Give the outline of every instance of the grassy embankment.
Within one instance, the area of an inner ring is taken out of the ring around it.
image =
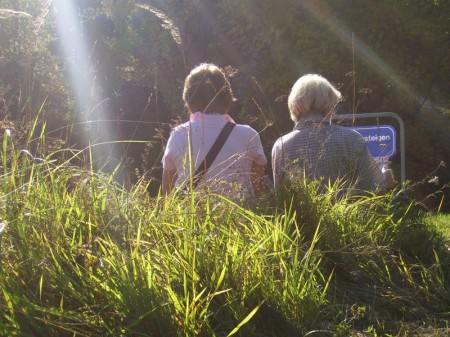
[[[37,159],[24,150],[28,142],[18,148],[5,132],[1,152],[0,201],[0,336],[365,336],[447,336],[450,302],[450,257],[446,237],[436,225],[444,216],[428,221],[412,204],[400,204],[390,195],[335,200],[336,187],[324,195],[316,195],[314,187],[299,182],[279,205],[250,210],[225,200],[195,196],[183,198],[149,198],[144,181],[128,191],[115,184],[112,177],[72,166],[67,161],[52,161],[52,155]],[[79,154],[68,150],[66,157]]]

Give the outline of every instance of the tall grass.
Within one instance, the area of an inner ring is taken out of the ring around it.
[[[146,182],[142,181],[129,191],[118,185],[112,176],[69,165],[70,161],[52,161],[52,152],[37,159],[27,149],[29,140],[19,145],[5,132],[1,151],[0,232],[0,336],[347,336],[357,330],[369,335],[413,336],[426,327],[436,335],[448,332],[445,322],[449,317],[449,260],[444,238],[417,213],[412,204],[398,204],[393,196],[336,197],[339,186],[331,186],[326,193],[317,193],[317,186],[300,180],[278,198],[280,204],[266,209],[250,210],[219,196],[192,195],[151,198],[146,192]],[[46,141],[43,132],[39,141]]]

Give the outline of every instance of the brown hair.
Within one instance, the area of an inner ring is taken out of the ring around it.
[[[220,68],[213,64],[203,63],[193,69],[185,80],[183,94],[183,99],[190,112],[217,113],[224,114],[228,112],[234,99],[230,84],[225,75]]]

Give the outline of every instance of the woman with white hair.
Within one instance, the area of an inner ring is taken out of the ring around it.
[[[322,187],[339,181],[356,190],[371,191],[378,191],[386,188],[385,178],[379,166],[373,158],[362,136],[352,129],[332,124],[331,119],[335,112],[335,108],[341,97],[340,92],[325,78],[316,74],[310,74],[300,77],[294,85],[288,99],[288,105],[291,118],[295,124],[293,131],[283,136],[276,141],[272,150],[272,165],[275,187],[279,187],[288,179],[298,175],[309,180],[318,180]]]

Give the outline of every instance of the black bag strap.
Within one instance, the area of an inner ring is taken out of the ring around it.
[[[196,187],[198,183],[207,171],[217,156],[227,139],[235,125],[235,123],[227,122],[221,131],[219,135],[209,151],[202,162],[198,167],[194,174],[193,187]]]

